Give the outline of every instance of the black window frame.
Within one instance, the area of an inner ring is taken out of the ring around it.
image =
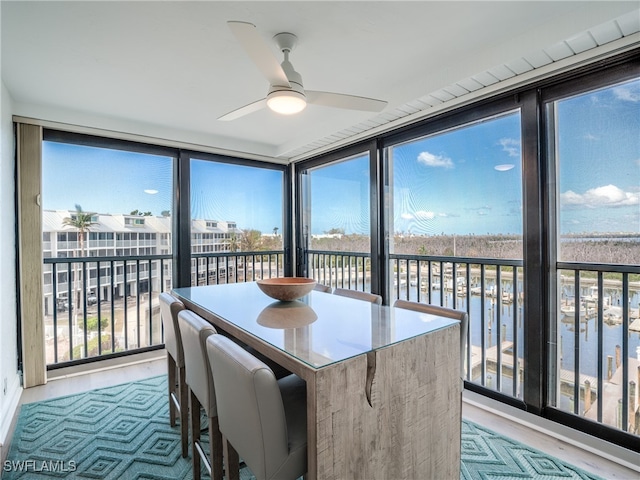
[[[383,303],[389,304],[389,289],[387,272],[389,249],[389,219],[382,202],[389,180],[389,166],[385,153],[387,147],[464,125],[519,108],[521,116],[523,176],[523,260],[526,290],[525,303],[524,361],[527,367],[523,388],[523,401],[465,381],[465,388],[540,417],[545,418],[640,452],[640,441],[638,436],[548,407],[549,339],[551,322],[556,322],[552,307],[555,285],[551,266],[555,256],[552,251],[554,213],[551,204],[550,185],[553,181],[552,169],[543,146],[546,140],[544,117],[544,100],[553,98],[568,92],[575,94],[591,90],[596,85],[604,86],[640,76],[640,48],[619,55],[589,63],[472,103],[344,147],[326,152],[298,162],[294,166],[294,179],[296,187],[295,222],[302,225],[302,175],[312,168],[325,165],[370,150],[372,229],[371,236],[372,280],[378,271],[379,282],[374,286],[372,281],[372,292],[383,294]],[[305,251],[303,232],[296,232],[298,274],[306,274]]]

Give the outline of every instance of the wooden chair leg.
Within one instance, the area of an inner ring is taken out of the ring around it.
[[[188,389],[185,376],[186,369],[182,367],[178,369],[179,375],[179,385],[178,385],[180,401],[180,415],[181,433],[182,455],[185,459],[188,455],[189,426],[188,425],[189,410]]]
[[[199,401],[192,391],[189,388],[190,398],[190,409],[192,440],[192,456],[193,476],[193,480],[201,480],[201,459],[196,447],[196,442],[200,440],[200,410],[201,406]]]
[[[170,424],[173,428],[176,424],[176,407],[173,401],[172,396],[176,390],[176,365],[175,361],[171,355],[167,353],[168,389],[169,411],[170,420]]]
[[[223,439],[219,429],[218,416],[208,418],[209,430],[210,455],[212,474],[212,480],[223,480],[224,475],[223,468],[224,457],[223,452]]]
[[[233,447],[224,436],[223,439],[225,464],[226,480],[239,480],[239,458],[238,454]]]

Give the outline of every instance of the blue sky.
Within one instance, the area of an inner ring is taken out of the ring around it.
[[[236,221],[239,228],[250,228],[259,230],[264,233],[272,233],[276,226],[282,234],[283,220],[282,210],[283,194],[283,174],[280,170],[260,169],[243,166],[209,162],[202,160],[192,160],[191,165],[191,217],[196,218]]]
[[[557,108],[560,165],[559,172],[560,201],[562,206],[560,218],[562,233],[603,232],[631,232],[640,233],[640,81],[636,81],[562,101]]]
[[[487,121],[394,147],[391,153],[393,160],[393,229],[397,232],[420,234],[522,234],[522,175],[519,114],[514,112]],[[600,232],[640,232],[640,80],[561,101],[557,106],[560,221],[561,233]],[[77,203],[86,211],[102,213],[128,213],[136,209],[158,215],[172,207],[172,158],[49,142],[45,142],[43,158],[43,208],[48,209],[74,209]],[[192,164],[192,218],[236,221],[240,228],[254,228],[269,234],[275,226],[282,232],[282,172],[194,160]],[[342,228],[348,233],[369,233],[369,184],[368,157],[362,156],[311,172],[311,233],[322,233],[332,228]]]
[[[392,148],[394,187],[394,228],[396,232],[433,235],[450,234],[522,233],[522,174],[520,148],[520,121],[518,113],[512,113],[504,116],[463,128]]]
[[[520,123],[517,113],[462,129],[391,148],[394,192],[393,201],[394,232],[417,234],[513,233],[522,233],[521,200]],[[364,155],[336,164],[311,171],[312,233],[322,233],[334,228],[341,228],[347,233],[369,233],[369,177],[368,156]]]
[[[160,215],[163,210],[172,210],[172,158],[114,150],[71,145],[45,141],[43,149],[43,208],[50,210],[74,210],[76,204],[80,204],[84,211],[99,213],[129,213],[134,210]],[[192,186],[192,218],[235,221],[240,228],[255,228],[270,234],[275,226],[282,232],[282,226],[283,176],[279,170],[257,169],[235,165],[215,163],[194,159],[191,166]]]
[[[408,234],[522,234],[522,169],[519,113],[515,112],[480,123],[391,148],[393,187],[393,231]],[[561,233],[612,232],[640,233],[640,80],[560,101],[557,105],[559,219]],[[367,157],[359,157],[340,164],[311,171],[312,233],[321,233],[334,227],[342,228],[348,233],[369,233]]]
[[[336,164],[312,170],[309,175],[311,214],[311,234],[320,234],[335,228],[343,229],[347,233],[370,234],[369,199],[369,160],[368,155],[362,155]]]
[[[172,208],[172,158],[123,151],[81,146],[52,142],[43,142],[43,183],[42,188],[43,208],[49,210],[75,210],[75,205],[79,204],[84,211],[97,213],[128,214],[133,210],[150,211],[155,215]]]

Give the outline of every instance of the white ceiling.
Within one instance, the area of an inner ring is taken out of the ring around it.
[[[640,44],[640,11],[638,2],[593,1],[493,2],[360,1],[352,2],[232,2],[198,1],[61,2],[1,1],[2,79],[12,98],[14,115],[167,139],[285,161],[317,151],[425,114],[447,101],[457,101],[545,67],[623,41],[624,48]],[[232,35],[226,24],[229,19],[255,23],[266,40],[282,30],[297,34],[300,43],[291,56],[292,63],[303,78],[306,88],[379,98],[390,102],[382,113],[371,114],[310,105],[300,114],[288,117],[263,110],[228,123],[216,120],[220,115],[264,97],[269,86]]]

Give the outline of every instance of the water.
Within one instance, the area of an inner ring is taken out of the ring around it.
[[[502,327],[501,336],[502,341],[512,341],[514,329],[514,313],[517,308],[515,329],[517,333],[518,358],[523,358],[524,333],[523,323],[524,319],[523,307],[519,302],[507,305],[495,305],[490,298],[485,298],[484,304],[485,316],[485,335],[486,347],[496,346],[498,315],[499,310],[499,322]],[[581,321],[579,338],[580,360],[580,373],[597,377],[598,321],[596,317]],[[560,345],[560,368],[573,372],[575,364],[574,350],[575,338],[574,317],[560,314],[558,345]],[[623,329],[621,324],[611,325],[603,323],[603,353],[605,361],[602,369],[606,369],[606,356],[611,355],[615,358],[616,345],[623,345]],[[481,346],[482,326],[481,321],[482,297],[471,295],[469,329],[472,345]],[[630,331],[627,336],[629,356],[635,357],[637,348],[640,344],[640,333]],[[617,299],[621,298],[621,292],[614,289],[607,289],[604,294],[611,296],[613,306],[617,305]],[[640,301],[640,293],[631,291],[630,300],[630,308],[637,309]],[[455,308],[467,310],[466,296],[456,298]],[[445,292],[443,306],[454,307],[452,292]],[[431,290],[431,303],[440,305],[440,290]],[[417,301],[417,287],[409,287],[409,300]],[[511,282],[503,281],[503,291],[511,293]],[[407,287],[402,285],[399,298],[407,299]],[[422,290],[420,297],[422,301],[426,300],[428,292]],[[486,290],[490,289],[496,285],[487,281]]]

